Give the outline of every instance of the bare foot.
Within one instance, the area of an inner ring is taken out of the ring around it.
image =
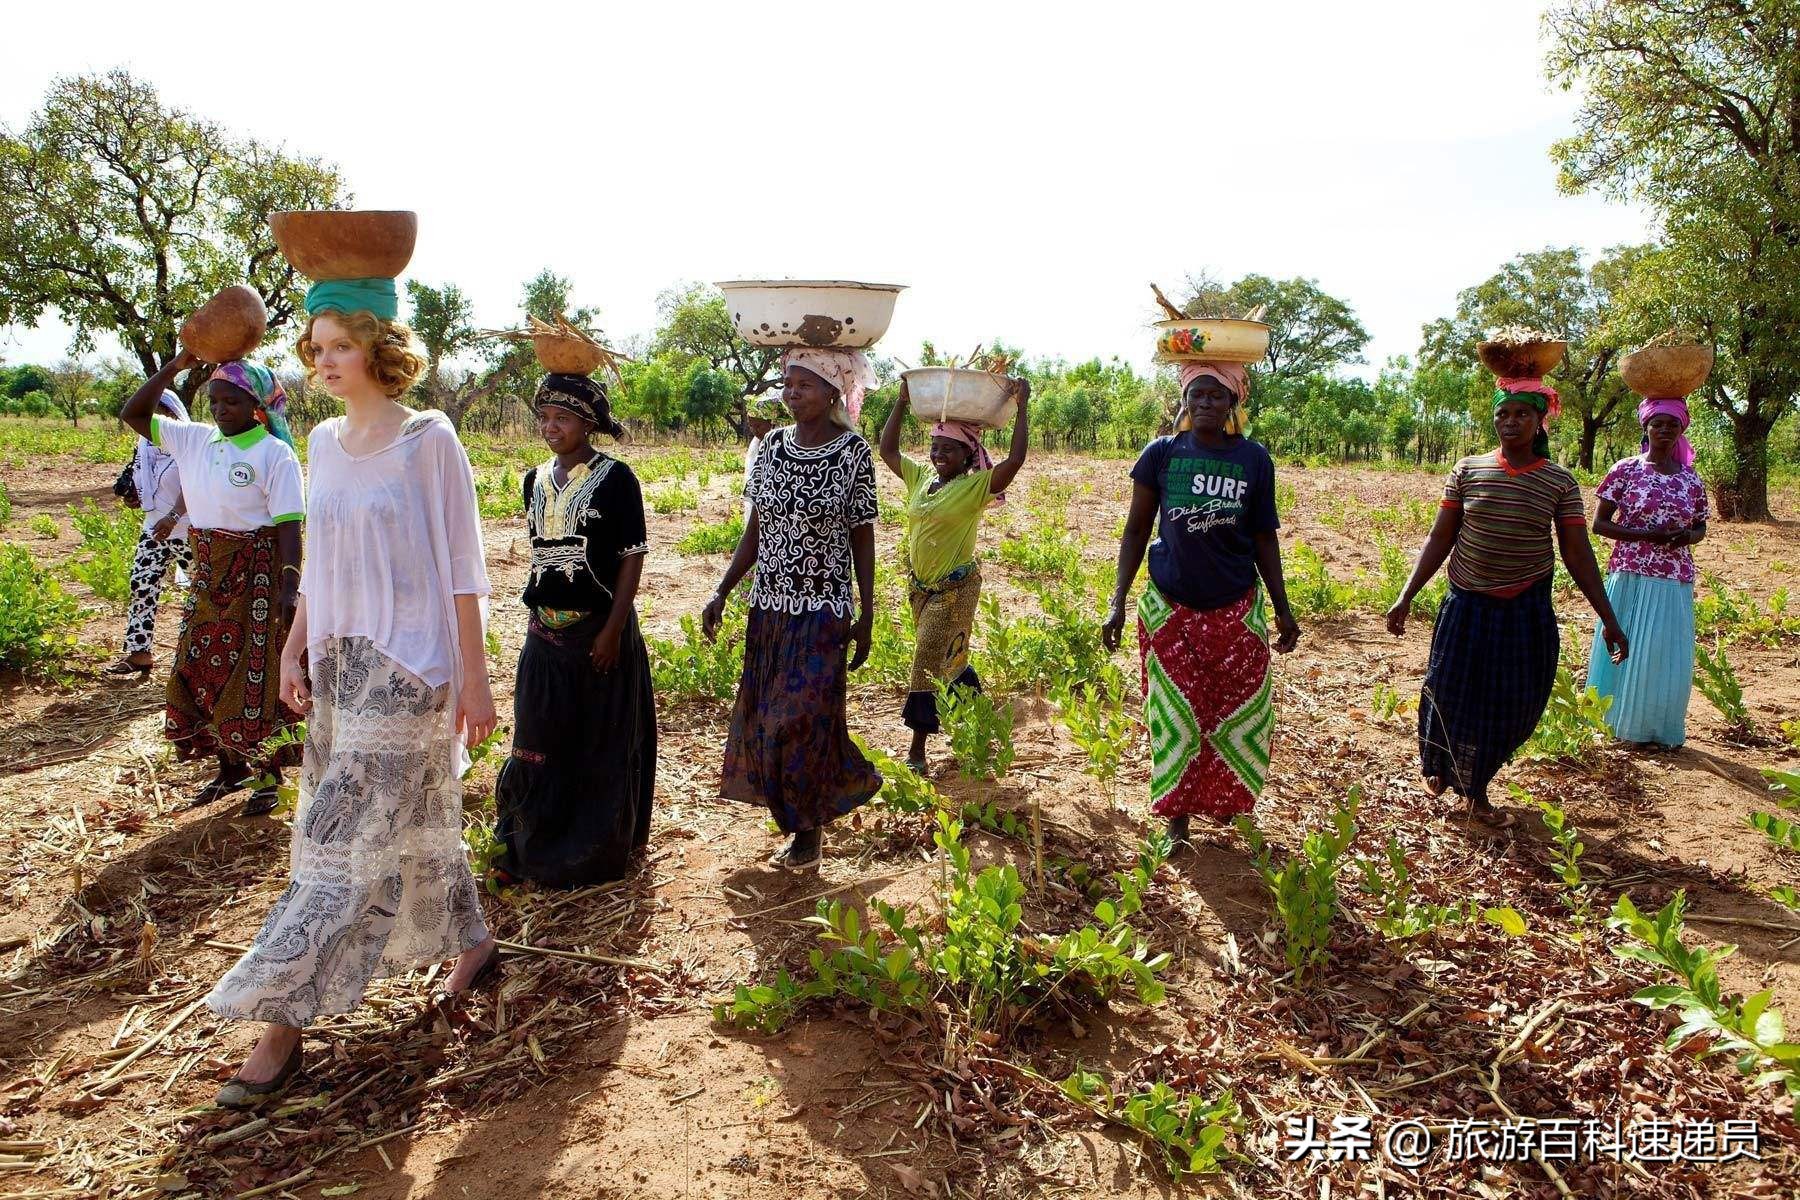
[[[475,977],[498,951],[497,941],[491,936],[477,946],[460,954],[444,986],[446,992],[455,993],[467,990]]]
[[[1515,819],[1510,813],[1497,809],[1484,797],[1476,797],[1470,799],[1466,814],[1470,818],[1496,830],[1503,830],[1513,826]]]
[[[237,1073],[237,1078],[242,1082],[250,1084],[264,1083],[275,1078],[287,1061],[302,1035],[300,1028],[285,1025],[269,1024],[253,1050]]]
[[[1439,776],[1424,776],[1423,781],[1424,786],[1429,794],[1434,797],[1441,795],[1445,789],[1444,781]]]

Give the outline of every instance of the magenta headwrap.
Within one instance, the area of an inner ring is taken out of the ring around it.
[[[784,372],[788,366],[799,366],[820,377],[838,391],[839,399],[831,414],[831,419],[846,429],[854,431],[866,392],[875,386],[875,376],[866,357],[861,351],[830,348],[791,348],[784,353],[781,364]]]
[[[261,420],[273,435],[290,446],[295,444],[285,417],[287,394],[270,368],[240,360],[219,365],[207,381],[219,380],[237,387],[252,396],[262,411]]]
[[[1684,467],[1691,467],[1694,460],[1694,453],[1691,443],[1685,434],[1690,424],[1690,414],[1684,399],[1677,398],[1647,399],[1640,401],[1637,412],[1640,425],[1645,425],[1652,417],[1661,415],[1672,416],[1677,419],[1683,432],[1677,441],[1674,453],[1675,460]],[[1648,439],[1645,437],[1641,449],[1648,450]]]
[[[1244,406],[1247,402],[1250,389],[1247,368],[1244,364],[1209,361],[1185,361],[1178,364],[1179,389],[1183,402],[1189,385],[1196,379],[1207,376],[1221,382],[1235,394],[1237,402],[1226,422],[1225,430],[1226,434],[1243,434],[1245,427]],[[1177,429],[1184,429],[1186,419],[1184,414],[1178,418]],[[1181,403],[1179,411],[1185,412],[1185,404]]]
[[[991,456],[981,440],[982,427],[974,422],[960,421],[942,421],[932,424],[931,437],[947,437],[968,446],[977,470],[991,470],[993,466]],[[991,503],[997,505],[1005,504],[1004,493],[993,495]]]

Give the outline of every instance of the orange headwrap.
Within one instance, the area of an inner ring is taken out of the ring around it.
[[[1180,396],[1177,426],[1178,432],[1188,428],[1185,399],[1187,389],[1194,380],[1203,377],[1210,377],[1224,384],[1238,399],[1226,421],[1225,430],[1227,434],[1241,435],[1245,429],[1245,407],[1250,391],[1247,368],[1244,364],[1207,361],[1184,361],[1178,367]]]

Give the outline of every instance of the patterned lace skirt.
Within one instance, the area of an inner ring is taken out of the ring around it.
[[[247,952],[207,997],[210,1009],[224,1017],[305,1027],[317,1016],[354,1010],[370,980],[442,961],[480,944],[488,935],[462,841],[462,805],[449,686],[431,688],[362,637],[324,641],[310,666],[314,707],[309,723],[292,841],[290,882]]]

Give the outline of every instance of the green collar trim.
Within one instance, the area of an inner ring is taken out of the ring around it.
[[[257,421],[251,428],[234,435],[224,435],[221,430],[219,435],[220,439],[229,443],[242,450],[247,450],[270,435],[266,427]]]

